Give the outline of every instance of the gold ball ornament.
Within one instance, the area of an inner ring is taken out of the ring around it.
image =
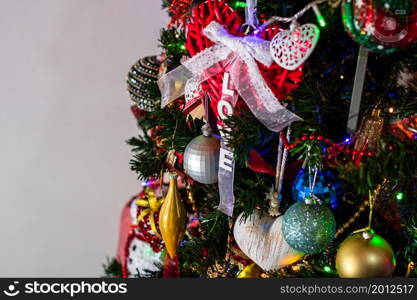
[[[172,174],[170,177],[170,182],[167,194],[159,212],[159,225],[162,238],[165,244],[168,255],[172,258],[174,258],[176,254],[177,248],[184,235],[187,217],[187,214],[184,205],[181,200],[177,185],[177,174]]]
[[[338,274],[341,278],[366,278],[391,277],[394,271],[396,263],[395,256],[393,250],[387,241],[380,236],[368,231],[353,234],[343,241],[338,250],[336,257],[336,267]]]
[[[253,263],[252,264],[245,266],[240,272],[237,277],[238,278],[259,278],[262,272],[262,270],[257,264]]]

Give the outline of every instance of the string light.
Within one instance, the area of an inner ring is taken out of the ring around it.
[[[313,4],[312,6],[313,10],[316,15],[317,21],[321,27],[325,27],[326,26],[326,22],[321,13],[317,5],[318,4]]]
[[[313,7],[328,1],[329,0],[317,0],[313,1],[307,5],[301,10],[291,17],[286,17],[274,16],[269,19],[264,24],[257,28],[261,31],[264,31],[268,26],[274,22],[281,22],[290,23],[298,19],[302,16],[303,16],[306,11]],[[318,20],[318,21],[320,25],[325,24],[324,17],[322,20]],[[319,12],[320,16],[322,15]]]
[[[388,112],[392,114],[393,112],[394,114],[395,108],[394,107],[389,107]]]
[[[400,192],[396,194],[396,197],[397,201],[401,201],[404,197],[404,194],[401,192]]]
[[[329,266],[325,266],[324,269],[325,272],[327,273],[331,273],[332,271],[332,270]]]
[[[237,1],[234,3],[234,7],[237,8],[245,8],[246,6],[246,2],[241,1]]]

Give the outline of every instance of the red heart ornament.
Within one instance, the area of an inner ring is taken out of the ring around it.
[[[194,7],[189,21],[187,25],[186,42],[186,47],[192,57],[215,44],[205,36],[203,32],[204,28],[213,21],[216,21],[224,26],[230,34],[237,36],[245,36],[241,30],[243,24],[243,20],[235,10],[224,0],[208,0]],[[258,62],[258,66],[263,77],[270,88],[278,99],[285,99],[287,95],[297,88],[302,80],[303,72],[302,66],[293,71],[285,70],[274,62],[270,67],[266,66]],[[210,96],[210,107],[218,119],[217,105],[222,96],[222,87],[224,74],[227,70],[226,65],[222,72],[210,78],[202,84],[202,89]],[[274,25],[269,27],[262,33],[260,37],[270,41],[279,32],[280,28]],[[245,105],[239,96],[237,107]]]

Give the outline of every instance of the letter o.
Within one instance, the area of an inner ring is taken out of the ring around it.
[[[233,114],[233,106],[228,102],[224,100],[220,100],[218,103],[217,107],[218,113],[220,117],[222,120]]]

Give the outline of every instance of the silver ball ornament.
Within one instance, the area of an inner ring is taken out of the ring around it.
[[[220,146],[220,140],[211,134],[210,130],[207,128],[203,128],[203,135],[194,138],[187,146],[184,152],[184,169],[186,174],[199,183],[208,184],[212,184],[218,181],[219,158]]]

